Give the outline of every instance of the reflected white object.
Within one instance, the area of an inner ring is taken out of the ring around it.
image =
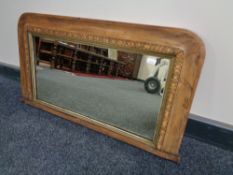
[[[168,72],[169,66],[169,60],[165,59],[162,59],[160,63],[160,64],[157,65],[156,74],[157,79],[160,81],[160,92],[159,92],[161,96],[163,95],[166,82]]]
[[[113,60],[117,60],[118,54],[118,53],[117,49],[110,49],[109,47],[108,52],[108,57]]]
[[[155,57],[150,56],[148,57],[147,58],[146,63],[151,65],[155,65],[157,62],[157,58]]]
[[[165,59],[162,59],[160,63],[160,65],[159,63],[156,71],[157,72],[158,70],[157,77],[161,82],[165,80],[163,79],[166,79],[169,67],[169,60]]]

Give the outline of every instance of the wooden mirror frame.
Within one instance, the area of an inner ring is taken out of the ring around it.
[[[179,150],[186,126],[188,116],[204,60],[205,54],[205,49],[202,40],[195,34],[187,30],[182,29],[156,26],[97,20],[59,16],[29,13],[25,13],[20,17],[18,25],[18,38],[20,57],[20,66],[22,99],[25,103],[44,110],[66,119],[82,125],[147,151],[163,158],[179,162]],[[153,141],[148,140],[120,130],[112,126],[88,119],[79,114],[73,114],[65,110],[60,110],[55,107],[37,100],[34,95],[33,82],[34,73],[32,72],[30,55],[29,34],[52,37],[57,39],[61,39],[71,41],[82,41],[120,49],[134,51],[142,53],[161,55],[171,58],[171,67],[159,118],[155,137]]]

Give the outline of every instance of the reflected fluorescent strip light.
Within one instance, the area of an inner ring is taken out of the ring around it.
[[[66,45],[74,48],[76,46],[72,45],[69,45],[68,43],[60,41],[57,41],[60,43],[64,45]]]

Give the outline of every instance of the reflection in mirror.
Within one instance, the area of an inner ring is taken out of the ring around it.
[[[70,42],[42,37],[34,36],[32,42],[30,42],[33,54],[33,61],[35,64],[35,80],[36,98],[41,101],[48,103],[66,110],[81,114],[96,121],[107,124],[148,139],[153,140],[155,132],[157,118],[159,114],[169,68],[169,59],[159,57],[151,55],[140,54],[116,49],[78,42]]]

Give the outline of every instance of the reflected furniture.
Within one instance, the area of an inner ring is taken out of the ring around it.
[[[80,44],[73,44],[64,42],[56,41],[58,40],[53,41],[46,39],[36,38],[37,48],[37,64],[41,63],[40,62],[49,64],[51,68],[58,68],[63,69],[65,66],[68,70],[73,71],[78,71],[88,73],[97,73],[100,75],[107,75],[118,76],[119,70],[121,70],[121,75],[125,77],[130,77],[124,69],[124,61],[119,61],[113,60],[107,57],[106,49],[102,49],[91,46],[88,46]]]

